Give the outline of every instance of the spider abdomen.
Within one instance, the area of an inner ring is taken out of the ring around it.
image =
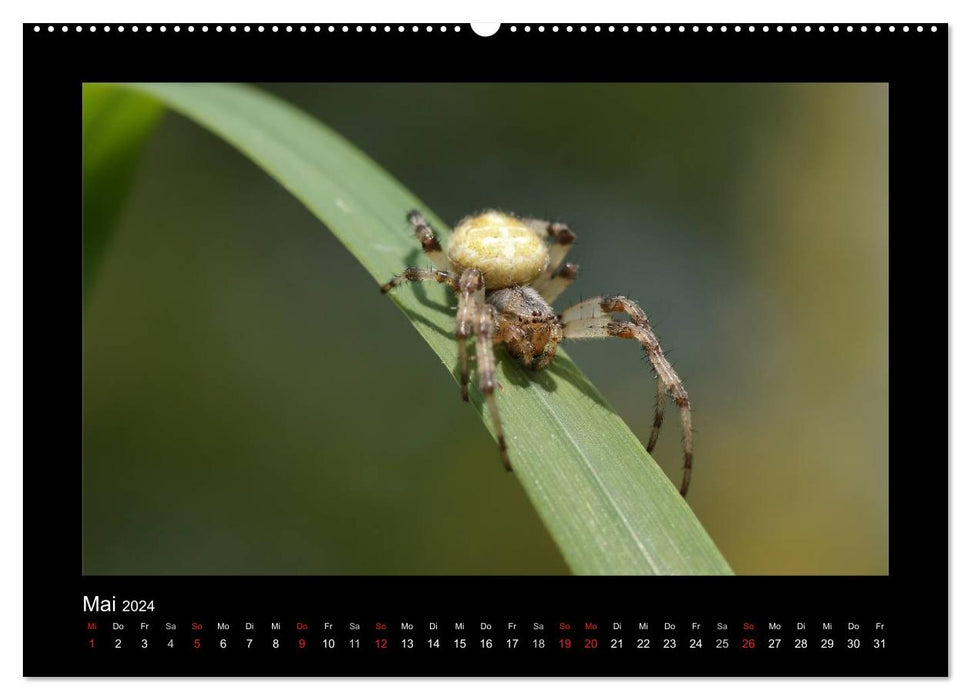
[[[490,290],[528,284],[538,278],[549,262],[549,250],[540,233],[520,219],[497,211],[488,211],[464,219],[455,227],[448,241],[448,257],[454,269],[460,273],[466,269],[475,268],[484,274],[486,288]]]

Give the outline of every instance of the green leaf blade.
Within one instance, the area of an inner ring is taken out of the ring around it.
[[[683,499],[630,430],[562,349],[550,369],[532,374],[500,352],[498,358],[499,404],[516,474],[573,571],[579,574],[732,574],[731,569]],[[449,230],[424,204],[360,150],[310,116],[262,91],[238,85],[153,84],[132,86],[212,131],[247,155],[303,203],[338,237],[374,278],[376,288],[411,262],[419,248],[405,225],[405,212],[418,207],[441,233]],[[454,318],[447,308],[454,303],[442,287],[430,284],[420,288],[402,287],[390,295],[455,378],[458,352],[452,333]],[[479,392],[473,387],[471,402],[488,427],[492,429]],[[653,402],[654,382],[645,370],[644,399]],[[496,478],[505,478],[496,455]]]
[[[109,246],[111,235],[131,187],[143,147],[164,111],[163,104],[147,95],[133,92],[111,85],[88,83],[83,86],[82,114],[83,172],[83,298],[88,299],[102,259]]]

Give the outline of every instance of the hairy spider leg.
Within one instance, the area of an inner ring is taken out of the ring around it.
[[[536,285],[536,289],[544,298],[547,302],[552,303],[562,294],[577,277],[579,268],[575,263],[565,263],[553,276],[542,281]]]
[[[469,382],[468,359],[468,340],[473,334],[473,327],[477,320],[480,309],[485,306],[485,288],[483,276],[479,270],[471,269],[463,271],[458,284],[458,304],[456,317],[455,334],[458,346],[461,393],[463,401],[469,401],[468,386]]]
[[[429,257],[436,268],[446,270],[450,268],[449,260],[437,236],[424,216],[417,210],[412,210],[407,214],[407,219],[412,228],[414,235],[422,245],[423,252]]]
[[[569,227],[562,223],[528,218],[527,223],[541,234],[546,236],[549,247],[549,261],[545,269],[533,285],[548,302],[553,301],[577,278],[578,266],[572,263],[568,263],[561,266],[577,237]]]
[[[454,290],[458,291],[458,277],[453,273],[443,270],[430,269],[413,267],[408,267],[381,287],[381,292],[386,293],[392,289],[406,282],[417,282],[432,281],[449,285]]]
[[[476,360],[478,372],[479,387],[483,394],[490,412],[500,452],[501,461],[507,472],[512,470],[500,418],[498,406],[495,395],[495,357],[493,345],[493,334],[495,325],[493,308],[486,303],[478,307],[477,321],[475,325],[476,345]]]
[[[576,339],[613,337],[636,340],[642,345],[658,377],[659,384],[680,409],[684,455],[683,475],[680,491],[684,497],[687,493],[691,478],[693,451],[690,403],[682,382],[666,358],[643,310],[634,302],[622,296],[594,297],[571,307],[561,314],[564,338]],[[655,431],[659,431],[663,411],[659,404],[655,417]],[[627,313],[631,321],[618,321],[612,317],[617,313]],[[657,439],[653,432],[648,447],[650,451]]]
[[[657,442],[662,424],[666,397],[666,389],[664,380],[658,375],[657,384],[657,393],[655,415],[652,431],[647,447],[647,450],[652,453]]]

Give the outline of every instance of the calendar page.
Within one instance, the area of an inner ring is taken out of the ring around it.
[[[947,226],[948,26],[943,24],[265,24],[24,24],[27,427],[25,470],[25,674],[32,676],[947,676],[948,463],[940,413],[947,384],[923,368],[931,317],[943,316]]]

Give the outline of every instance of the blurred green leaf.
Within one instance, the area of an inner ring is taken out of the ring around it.
[[[500,357],[498,398],[516,474],[575,574],[732,574],[730,568],[684,500],[629,429],[566,354],[561,352],[551,368],[534,375],[506,357]],[[403,268],[420,260],[420,249],[405,223],[406,212],[415,207],[424,212],[440,232],[449,230],[425,205],[361,151],[312,117],[266,93],[246,86],[193,84],[144,84],[129,86],[152,97],[216,133],[252,159],[313,212],[359,260],[377,282],[384,282]],[[452,334],[454,320],[446,290],[434,284],[396,289],[389,301],[397,303],[455,378],[458,352]],[[473,386],[472,403],[491,431],[491,426],[479,392]],[[654,384],[646,369],[642,390],[647,401],[653,401]],[[378,294],[378,284],[371,289],[349,290],[349,294]],[[496,454],[496,478],[507,478]],[[378,392],[364,376],[361,390]],[[407,401],[420,399],[420,386]],[[456,406],[462,406],[456,389]]]
[[[158,101],[146,95],[126,90],[118,86],[88,83],[83,86],[82,114],[83,170],[83,298],[87,300],[115,225],[127,198],[144,143],[153,130],[164,109]]]

